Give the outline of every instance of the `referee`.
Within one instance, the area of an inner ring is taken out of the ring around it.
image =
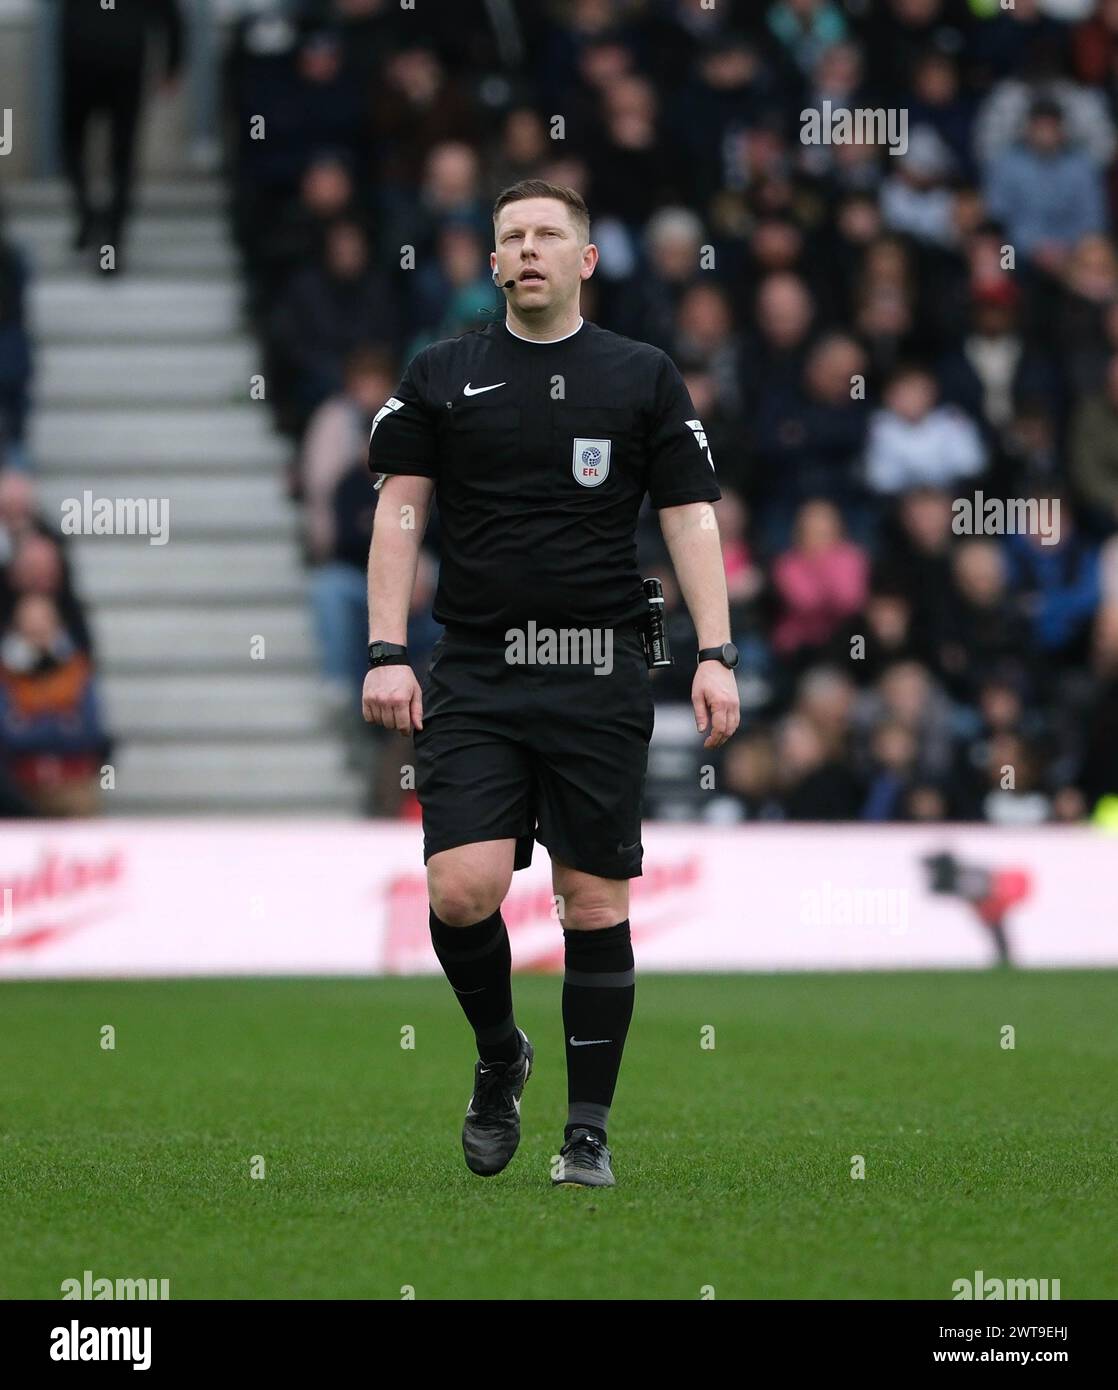
[[[479,1058],[462,1138],[468,1168],[492,1176],[507,1166],[520,1141],[520,1097],[532,1069],[534,1049],[513,1016],[508,935],[500,911],[514,871],[529,865],[536,839],[548,850],[566,951],[562,1005],[569,1107],[556,1183],[614,1185],[606,1130],[635,997],[627,880],[642,873],[641,801],[654,718],[650,676],[638,627],[649,611],[637,565],[636,524],[643,497],[649,494],[699,639],[691,700],[708,749],[731,738],[740,721],[725,579],[712,503],[721,496],[706,438],[680,374],[665,353],[582,320],[579,289],[598,264],[586,204],[575,190],[532,179],[503,190],[494,204],[493,277],[508,301],[506,319],[420,351],[373,422],[369,461],[380,490],[369,562],[370,666],[362,694],[365,720],[414,736],[433,948],[475,1034]],[[442,560],[433,616],[443,627],[422,688],[407,660],[407,613],[432,495],[438,498]]]

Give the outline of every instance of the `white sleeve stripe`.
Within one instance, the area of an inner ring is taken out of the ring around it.
[[[377,414],[373,421],[370,433],[370,443],[377,426],[386,415],[403,407],[404,402],[394,397],[389,397],[386,403]]]

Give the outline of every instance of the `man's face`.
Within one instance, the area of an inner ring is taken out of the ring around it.
[[[583,244],[581,233],[566,205],[556,198],[532,198],[514,202],[502,209],[496,228],[496,250],[489,258],[502,283],[512,279],[516,285],[505,293],[519,314],[531,314],[553,309],[577,299],[582,280],[589,278],[597,261],[597,250],[591,243]]]

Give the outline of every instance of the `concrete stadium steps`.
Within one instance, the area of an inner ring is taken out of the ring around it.
[[[158,602],[173,603],[188,595],[192,604],[277,603],[304,605],[306,585],[296,541],[280,539],[240,540],[234,547],[220,540],[194,542],[176,539],[161,548],[138,539],[77,537],[68,551],[82,592],[92,603],[148,606]]]
[[[324,710],[295,510],[285,495],[289,446],[272,432],[270,407],[248,395],[260,355],[242,320],[243,294],[220,181],[188,178],[141,188],[121,277],[98,276],[68,249],[72,226],[67,191],[60,180],[5,186],[2,197],[10,233],[27,253],[34,272],[28,303],[38,367],[28,452],[39,476],[43,511],[58,525],[64,499],[166,499],[169,503],[169,542],[152,546],[147,536],[75,535],[69,551],[93,629],[109,729],[116,742],[117,789],[104,798],[109,814],[354,814],[363,788],[347,767],[341,731]],[[255,637],[265,638],[265,660],[251,659]]]
[[[114,409],[163,405],[169,407],[262,404],[249,401],[249,380],[260,368],[257,347],[247,341],[213,341],[182,346],[154,344],[139,348],[126,344],[48,344],[39,351],[36,367],[35,397],[40,409],[57,406]]]
[[[237,248],[223,231],[215,232],[210,219],[178,215],[174,218],[146,216],[135,218],[129,226],[125,248],[128,273],[147,276],[166,275],[183,277],[232,276],[238,271]],[[96,248],[78,253],[72,249],[73,226],[53,213],[25,213],[8,219],[9,234],[26,248],[33,271],[38,274],[83,273],[93,262]]]
[[[85,273],[44,277],[31,287],[30,316],[34,335],[39,343],[66,342],[178,342],[238,337],[241,333],[240,295],[235,284],[222,279],[197,281],[125,273],[119,280]]]
[[[116,788],[103,796],[106,809],[115,814],[213,814],[237,812],[303,814],[309,811],[325,814],[351,813],[358,793],[352,774],[346,769],[341,745],[324,736],[285,741],[269,740],[250,745],[238,739],[193,740],[189,743],[165,743],[122,736],[110,760],[116,773]]]
[[[56,408],[33,417],[29,434],[29,447],[44,476],[79,469],[92,477],[132,469],[158,475],[160,482],[185,470],[194,475],[200,468],[222,468],[252,475],[261,470],[274,490],[291,449],[273,431],[266,402],[250,402],[238,405],[215,404],[210,408],[181,409],[142,407],[127,409]],[[135,495],[135,480],[124,495]],[[105,488],[98,482],[97,491],[106,496]]]
[[[252,730],[255,739],[304,739],[319,723],[320,686],[314,674],[298,674],[275,670],[266,662],[252,662],[257,669],[240,676],[228,674],[201,675],[186,671],[109,676],[101,683],[107,716],[115,729],[129,730],[128,739],[196,740],[203,735],[243,739],[245,730]]]
[[[196,604],[122,605],[101,603],[93,614],[93,631],[103,669],[109,674],[120,672],[138,675],[148,672],[170,670],[255,676],[255,669],[311,672],[317,668],[309,610],[306,604],[261,603],[207,608]],[[264,659],[254,660],[252,654],[256,638],[263,638]]]
[[[224,210],[228,202],[226,187],[221,179],[180,175],[171,180],[163,179],[140,183],[134,192],[135,216],[185,214],[197,217],[208,213],[208,223],[217,235],[225,229]],[[50,213],[61,219],[69,219],[71,211],[71,199],[68,184],[60,177],[27,181],[10,182],[3,186],[3,203],[10,217],[27,214]],[[103,197],[105,190],[94,181],[93,188],[95,195]]]

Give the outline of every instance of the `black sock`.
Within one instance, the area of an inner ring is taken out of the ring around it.
[[[565,970],[562,1005],[568,1080],[568,1119],[563,1136],[568,1140],[575,1128],[587,1128],[605,1143],[609,1111],[612,1102],[635,998],[635,974],[629,919],[603,930],[564,930]]]
[[[499,908],[489,917],[475,924],[463,927],[450,926],[439,919],[432,909],[430,913],[430,932],[436,955],[474,1032],[481,1061],[488,1064],[515,1061],[521,1054],[521,1041],[514,1021],[511,991],[511,952],[506,928]]]

